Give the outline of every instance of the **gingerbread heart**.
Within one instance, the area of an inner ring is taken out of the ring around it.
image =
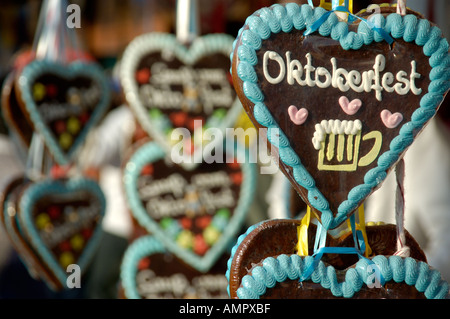
[[[110,99],[110,90],[108,81],[99,66],[95,64],[78,61],[66,65],[44,60],[36,60],[25,66],[17,81],[17,98],[24,114],[26,114],[35,131],[42,135],[49,150],[57,163],[64,165],[68,164],[74,160],[88,133],[100,120],[109,107]]]
[[[406,240],[411,249],[411,257],[405,258],[391,255],[395,252],[396,225],[366,226],[367,238],[373,254],[369,259],[358,259],[355,255],[334,254],[324,255],[321,261],[314,267],[314,272],[300,283],[299,280],[309,266],[314,263],[314,256],[300,256],[295,253],[298,239],[296,230],[302,223],[297,220],[271,220],[250,227],[245,234],[240,236],[228,263],[227,277],[229,281],[229,293],[232,298],[342,298],[354,298],[358,299],[375,298],[448,298],[449,285],[441,278],[441,274],[426,263],[425,255],[410,234],[406,232]],[[328,237],[327,247],[352,247],[354,237],[347,235],[339,238]],[[309,252],[312,253],[316,226],[310,225],[308,232]],[[377,276],[385,281],[383,286],[376,280]],[[381,273],[376,275],[375,268]]]
[[[189,299],[224,299],[228,298],[227,289],[227,280],[223,275],[226,270],[226,264],[229,254],[227,253],[221,257],[215,265],[205,274],[188,265],[166,250],[163,244],[154,237],[149,235],[137,239],[127,248],[121,266],[121,285],[123,289],[124,297],[128,299],[158,299],[162,298]]]
[[[349,24],[339,20],[335,13],[324,9],[291,3],[260,9],[247,19],[235,42],[232,57],[232,73],[235,87],[245,109],[257,128],[268,128],[267,136],[274,149],[272,155],[278,158],[280,168],[301,196],[312,208],[327,230],[340,226],[382,182],[437,110],[449,89],[449,45],[438,28],[410,11],[405,17],[388,11],[392,8],[381,8],[381,14],[375,14],[367,18],[369,23],[357,19]],[[300,125],[293,119],[291,105],[304,108],[308,115]],[[395,39],[392,45],[383,40],[384,33]],[[319,25],[318,30],[304,36],[305,31]]]
[[[242,226],[243,222],[253,198],[256,171],[254,165],[246,163],[241,164],[234,159],[220,163],[216,162],[210,164],[204,163],[194,170],[186,170],[181,166],[165,161],[166,153],[158,144],[151,142],[138,148],[125,165],[124,173],[125,193],[131,212],[140,225],[157,238],[167,249],[189,265],[202,272],[207,272],[223,254],[232,242]]]
[[[121,82],[128,102],[141,125],[153,139],[169,152],[174,144],[178,143],[180,137],[176,129],[182,129],[183,139],[181,163],[185,168],[193,168],[201,162],[203,146],[213,147],[221,144],[223,139],[215,138],[210,142],[202,138],[203,130],[210,128],[217,130],[224,136],[226,128],[233,126],[241,111],[241,106],[232,85],[229,69],[229,55],[231,51],[233,40],[230,36],[221,34],[209,35],[197,38],[188,48],[179,43],[173,34],[151,33],[139,37],[132,41],[125,51],[123,56],[121,68]]]
[[[90,261],[98,246],[101,234],[101,222],[104,215],[106,202],[102,190],[95,181],[78,177],[80,178],[47,180],[32,183],[22,192],[18,202],[17,220],[23,235],[46,267],[54,274],[60,285],[65,287],[67,278],[66,267],[72,264],[77,264],[82,274],[86,271]]]

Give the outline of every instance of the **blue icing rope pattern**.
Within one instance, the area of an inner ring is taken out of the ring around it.
[[[358,201],[385,179],[387,170],[398,160],[398,156],[411,144],[416,133],[420,132],[426,122],[435,115],[438,105],[444,98],[443,94],[450,88],[450,57],[448,53],[449,44],[438,27],[431,26],[430,22],[412,15],[403,16],[393,13],[386,18],[378,13],[373,15],[367,20],[390,34],[397,39],[403,39],[407,42],[414,42],[418,45],[423,47],[423,53],[430,58],[429,62],[432,69],[430,75],[431,82],[427,93],[422,97],[419,108],[414,111],[411,121],[402,125],[399,135],[391,145],[389,150],[380,156],[377,167],[369,171],[364,178],[364,184],[357,186],[348,194],[348,198],[340,204],[334,218],[327,201],[309,178],[306,183],[300,176],[306,176],[303,172],[304,168],[300,160],[294,159],[289,141],[284,140],[278,144],[281,161],[292,168],[295,181],[310,193],[315,193],[310,198],[314,199],[311,203],[313,207],[321,211],[323,226],[327,229],[336,228],[358,205]],[[322,8],[313,8],[308,5],[299,5],[291,3],[284,6],[278,4],[259,10],[247,18],[234,43],[233,49],[241,39],[237,52],[238,56],[237,63],[238,76],[242,81],[245,96],[255,105],[253,110],[254,116],[258,123],[270,129],[280,129],[264,103],[264,96],[259,87],[257,80],[251,71],[246,75],[244,70],[253,69],[257,50],[261,48],[260,42],[270,37],[272,33],[289,32],[291,26],[297,30],[303,30],[309,27],[323,15],[328,12]],[[358,32],[349,32],[347,24],[338,20],[333,12],[317,31],[324,36],[329,36],[340,43],[344,50],[357,50],[364,45],[384,41],[381,34],[373,30],[364,23],[359,23]],[[244,33],[247,40],[243,41]],[[241,62],[246,66],[240,67]],[[233,59],[234,53],[229,56]]]
[[[409,257],[405,258],[394,256],[387,257],[379,254],[372,259],[387,282],[405,283],[410,286],[414,286],[419,292],[423,292],[427,299],[443,299],[447,297],[449,289],[448,283],[442,279],[440,272],[429,267],[426,263]],[[242,278],[241,286],[237,291],[238,299],[258,299],[266,293],[267,289],[273,288],[277,282],[283,282],[287,280],[298,280],[315,258],[311,256],[302,257],[295,254],[289,256],[284,254],[277,257],[267,257],[262,261],[262,265],[254,267],[249,274]],[[335,267],[327,266],[321,261],[307,280],[320,284],[324,289],[329,289],[335,297],[351,298],[360,291],[364,284],[369,285],[373,282],[368,281],[373,279],[368,268],[369,264],[367,260],[361,258],[356,264],[355,268],[350,268],[346,271],[344,282],[338,282]]]

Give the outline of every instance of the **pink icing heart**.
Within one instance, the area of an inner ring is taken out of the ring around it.
[[[401,113],[397,112],[393,114],[388,110],[386,109],[384,109],[380,114],[382,121],[387,128],[394,128],[398,126],[403,119],[403,115]]]
[[[350,102],[348,98],[344,96],[341,96],[339,99],[339,103],[344,112],[349,115],[353,115],[359,110],[362,105],[362,101],[359,99],[355,99]]]
[[[304,108],[297,110],[297,107],[293,105],[290,105],[288,109],[288,113],[291,120],[294,124],[298,125],[302,125],[306,120],[308,116],[308,110]]]

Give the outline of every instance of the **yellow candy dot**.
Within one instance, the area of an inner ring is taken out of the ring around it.
[[[209,226],[203,231],[203,235],[205,240],[208,245],[211,245],[215,243],[219,238],[221,234],[217,229],[211,226]]]
[[[35,220],[36,227],[40,230],[45,229],[50,222],[50,218],[46,213],[42,213],[38,215]]]
[[[73,250],[78,251],[80,251],[84,246],[84,238],[80,234],[76,234],[71,238],[70,242],[73,249]]]
[[[182,247],[185,248],[192,248],[193,246],[194,239],[193,235],[190,231],[186,230],[183,230],[179,235],[177,239],[177,243]]]
[[[59,138],[59,142],[61,147],[65,150],[69,149],[73,142],[73,140],[72,135],[71,135],[68,133],[62,133]]]
[[[67,128],[68,132],[69,132],[74,135],[75,134],[77,134],[80,130],[80,121],[75,117],[70,117],[67,123]]]
[[[41,83],[35,83],[33,87],[33,96],[35,101],[40,101],[44,98],[46,94],[46,90],[44,85]]]
[[[65,269],[66,269],[68,265],[73,264],[75,260],[73,254],[70,252],[63,252],[60,256],[59,261],[61,266]]]

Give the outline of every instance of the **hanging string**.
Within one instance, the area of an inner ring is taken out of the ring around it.
[[[197,0],[177,0],[176,11],[176,37],[179,42],[187,45],[191,43],[199,34],[199,18]]]
[[[395,217],[397,229],[397,251],[393,254],[403,257],[410,257],[410,248],[406,244],[406,239],[404,227],[404,171],[404,161],[402,158],[398,163],[395,168],[397,189],[396,188],[395,205]]]
[[[399,14],[403,16],[406,15],[406,0],[398,0],[397,3],[397,14]]]

